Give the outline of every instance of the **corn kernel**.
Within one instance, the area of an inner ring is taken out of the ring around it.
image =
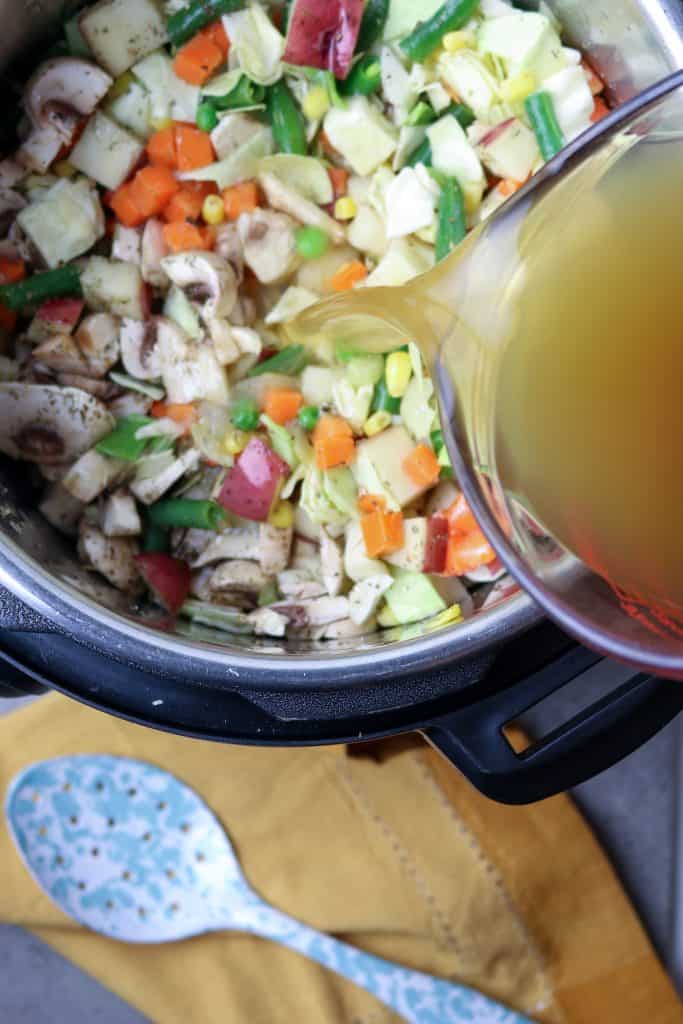
[[[305,117],[312,121],[317,121],[324,117],[330,108],[330,102],[328,93],[326,87],[321,86],[315,86],[308,91],[303,101],[302,107]]]
[[[205,222],[210,225],[215,226],[219,225],[225,221],[226,217],[224,202],[221,196],[216,195],[212,195],[205,198],[202,208],[202,216]]]
[[[268,519],[269,524],[277,528],[286,529],[292,526],[294,521],[294,509],[290,501],[280,501],[271,513]]]
[[[166,116],[167,117],[152,117],[149,122],[150,126],[154,132],[164,131],[172,126],[173,122],[170,117]]]
[[[461,608],[459,604],[454,604],[429,620],[428,625],[430,629],[434,629],[439,628],[462,621],[463,618]]]
[[[356,217],[358,210],[357,204],[353,198],[349,196],[345,196],[337,199],[334,208],[334,214],[336,219],[341,220],[351,220]]]
[[[380,410],[370,416],[364,423],[363,430],[367,437],[371,437],[380,433],[392,424],[392,414],[385,410]]]
[[[243,451],[247,446],[253,435],[251,433],[235,429],[230,429],[223,438],[222,445],[223,449],[230,455],[236,455]]]
[[[507,103],[520,102],[536,90],[537,86],[537,80],[533,73],[528,71],[524,71],[513,77],[503,81],[499,87],[501,98]]]
[[[448,32],[443,36],[442,43],[444,49],[450,53],[454,53],[466,48],[473,48],[477,42],[472,32],[465,30]]]
[[[409,353],[401,351],[393,352],[387,357],[385,369],[385,376],[387,388],[390,396],[394,398],[402,398],[406,391],[412,374],[412,365]]]
[[[71,178],[75,176],[77,172],[77,170],[71,162],[67,160],[61,160],[53,166],[53,173],[60,178]]]

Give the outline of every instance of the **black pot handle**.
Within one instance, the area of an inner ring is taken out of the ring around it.
[[[35,678],[22,668],[21,664],[0,648],[0,700],[17,698],[46,693],[46,688]],[[1,644],[3,631],[0,629],[0,642]]]
[[[575,647],[555,662],[505,690],[497,692],[470,706],[434,721],[423,729],[425,737],[451,761],[486,796],[505,804],[524,804],[550,797],[575,786],[612,766],[647,741],[683,710],[683,683],[637,675],[520,754],[515,752],[503,733],[504,726],[568,683],[585,669],[591,658],[583,648]]]

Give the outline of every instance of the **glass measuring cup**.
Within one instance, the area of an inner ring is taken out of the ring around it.
[[[576,209],[576,219],[599,183],[640,147],[667,144],[672,160],[683,169],[683,109],[680,90],[683,72],[677,72],[618,109],[565,149],[501,210],[467,238],[445,262],[401,288],[360,288],[309,308],[288,326],[291,339],[318,347],[340,340],[376,351],[388,351],[408,337],[419,343],[437,381],[445,439],[460,483],[473,510],[496,552],[520,584],[558,624],[589,646],[655,674],[683,679],[683,611],[611,582],[561,544],[501,476],[498,463],[496,413],[502,360],[515,335],[511,326],[532,250],[530,241],[553,229],[561,210]]]

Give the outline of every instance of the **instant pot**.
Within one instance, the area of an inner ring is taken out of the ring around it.
[[[70,545],[41,518],[24,467],[3,462],[0,466],[0,667],[5,696],[53,688],[102,710],[150,726],[205,739],[256,744],[307,744],[360,741],[412,730],[422,731],[483,793],[503,802],[522,803],[547,797],[587,779],[638,747],[683,709],[683,684],[638,675],[524,752],[516,753],[505,738],[504,725],[600,660],[545,621],[527,595],[513,591],[460,624],[425,634],[378,634],[362,639],[319,643],[233,637],[207,629],[197,632],[126,605],[121,596],[80,566]],[[683,65],[683,3],[673,0],[549,0],[570,42],[581,48],[609,86],[610,99],[618,104]],[[0,57],[11,89],[16,61],[26,54],[35,64],[38,44],[49,39],[65,9],[63,0],[0,1]]]

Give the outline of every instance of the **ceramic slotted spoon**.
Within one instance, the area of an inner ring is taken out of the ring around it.
[[[171,775],[147,763],[115,757],[82,755],[45,761],[33,765],[15,778],[7,796],[6,811],[10,832],[33,878],[65,913],[93,931],[125,942],[156,943],[180,940],[214,930],[240,930],[283,944],[361,986],[412,1024],[530,1024],[529,1020],[472,990],[386,962],[318,932],[264,903],[248,884],[221,824],[194,792]]]

